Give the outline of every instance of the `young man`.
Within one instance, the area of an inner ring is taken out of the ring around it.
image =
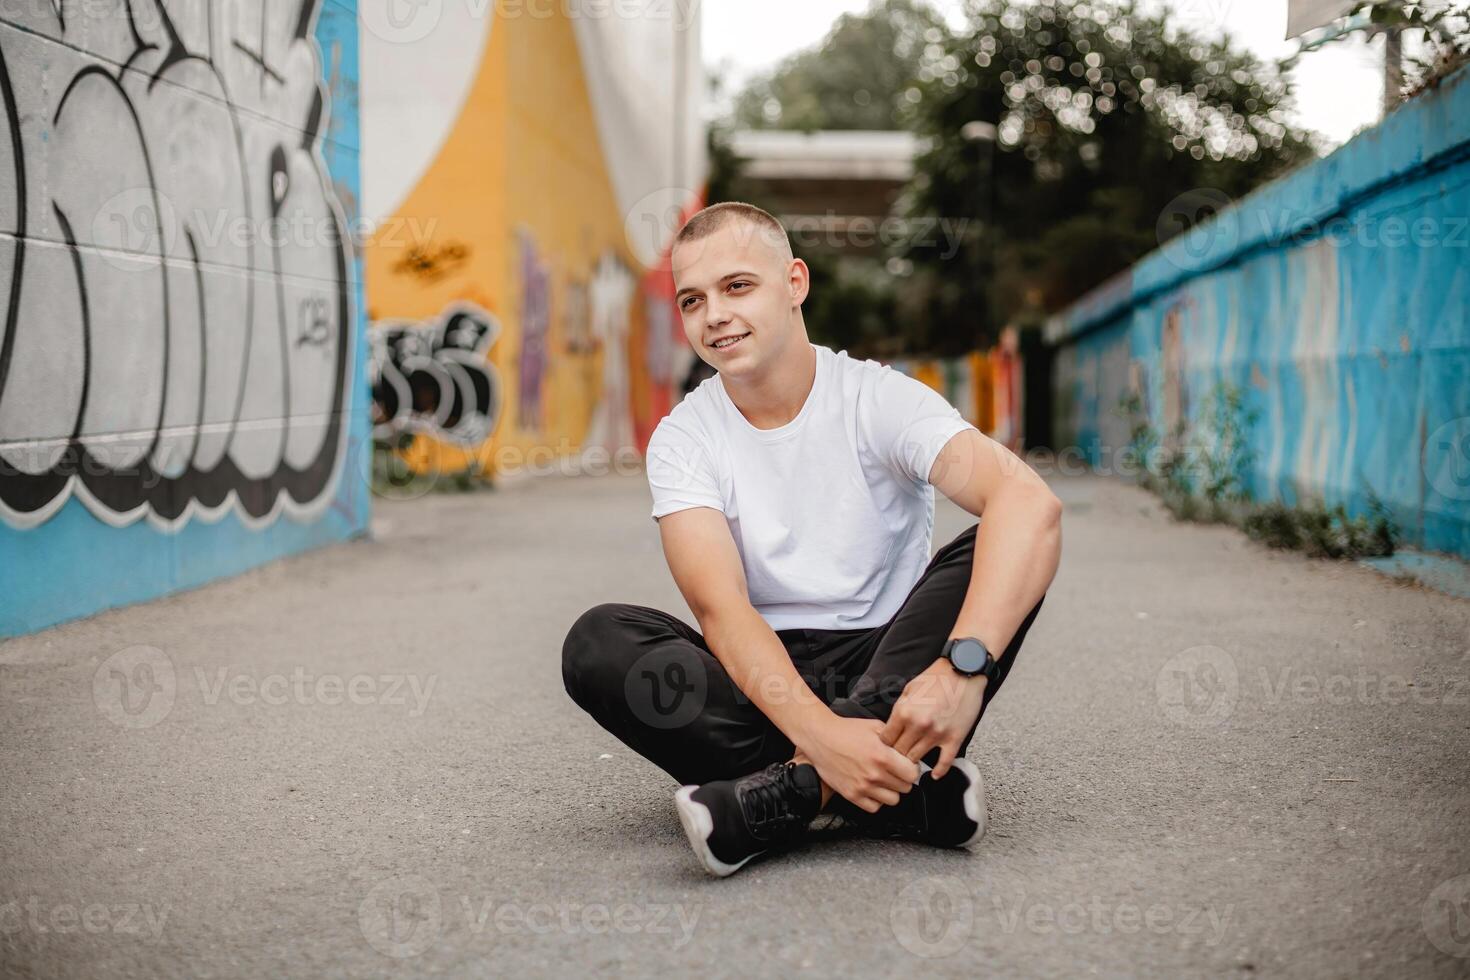
[[[727,876],[764,851],[793,846],[815,823],[845,822],[872,836],[901,837],[949,847],[973,844],[986,829],[980,773],[963,756],[981,714],[1004,680],[1055,574],[1060,554],[1060,504],[1039,476],[1012,453],[980,433],[930,388],[874,361],[860,361],[809,342],[802,314],[810,277],[777,219],[753,206],[731,203],[706,208],[680,230],[672,256],[677,301],[688,341],[719,374],[701,383],[658,425],[647,450],[647,472],[664,555],[700,630],[658,609],[618,603],[599,604],[577,619],[563,645],[563,676],[569,695],[608,731],[682,783],[675,804],[692,846],[708,871]],[[935,486],[981,521],[930,556]]]

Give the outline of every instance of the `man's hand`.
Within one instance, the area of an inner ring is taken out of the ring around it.
[[[869,813],[876,812],[880,806],[893,804],[916,783],[919,775],[917,765],[894,750],[879,737],[883,724],[875,719],[851,719],[830,713],[798,749],[813,765],[821,778],[831,790]]]
[[[882,740],[908,759],[916,762],[937,746],[941,755],[933,771],[933,778],[941,778],[948,772],[961,744],[979,716],[987,680],[984,676],[966,677],[956,672],[947,660],[940,659],[906,685],[881,732]]]

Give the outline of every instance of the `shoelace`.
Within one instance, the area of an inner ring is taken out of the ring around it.
[[[795,766],[790,763],[777,763],[770,766],[742,787],[741,808],[748,824],[753,829],[782,826],[800,819],[791,806],[799,791],[790,778]]]

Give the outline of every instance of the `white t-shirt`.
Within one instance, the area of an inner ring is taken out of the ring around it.
[[[751,603],[772,629],[857,629],[882,625],[893,617],[929,562],[935,493],[926,479],[938,454],[953,436],[972,426],[936,391],[890,367],[813,344],[817,357],[814,385],[798,416],[784,426],[763,431],[750,424],[729,397],[718,375],[703,382],[658,423],[645,454],[655,519],[692,507],[710,507],[724,513],[742,560]]]

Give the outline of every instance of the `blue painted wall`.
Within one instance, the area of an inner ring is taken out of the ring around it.
[[[0,223],[23,247],[0,250],[0,293],[14,292],[0,350],[0,636],[19,634],[112,607],[196,586],[277,558],[365,533],[369,514],[370,432],[360,262],[352,239],[360,196],[356,0],[302,0],[298,3],[222,8],[200,1],[167,4],[167,13],[130,27],[121,5],[69,5],[66,24],[43,2],[0,12],[0,58],[11,137],[0,141]],[[212,219],[258,217],[272,209],[308,218],[306,238],[291,231],[284,245],[205,238]],[[131,118],[122,149],[90,134],[102,119]],[[163,404],[141,434],[126,416],[137,401]],[[221,132],[240,149],[238,161],[208,144]],[[238,359],[238,370],[209,372],[210,356]],[[122,179],[134,142],[145,170]],[[134,365],[130,350],[163,351]],[[80,403],[45,395],[84,390]],[[242,333],[267,342],[229,346]],[[210,393],[222,376],[237,390]],[[107,239],[116,224],[134,238]],[[114,222],[116,201],[133,207]],[[320,228],[345,232],[323,242]],[[227,412],[212,418],[210,398]],[[127,319],[140,302],[146,315]]]
[[[1259,415],[1254,432],[1255,465],[1248,486],[1257,499],[1345,504],[1351,513],[1366,514],[1370,492],[1388,505],[1410,545],[1470,557],[1470,72],[1463,70],[1327,157],[1260,189],[1150,255],[1052,320],[1047,333],[1057,350],[1054,396],[1059,447],[1076,446],[1091,464],[1111,473],[1128,438],[1128,424],[1113,408],[1135,384],[1157,430],[1165,431],[1171,406],[1191,420],[1218,380],[1234,382]]]

